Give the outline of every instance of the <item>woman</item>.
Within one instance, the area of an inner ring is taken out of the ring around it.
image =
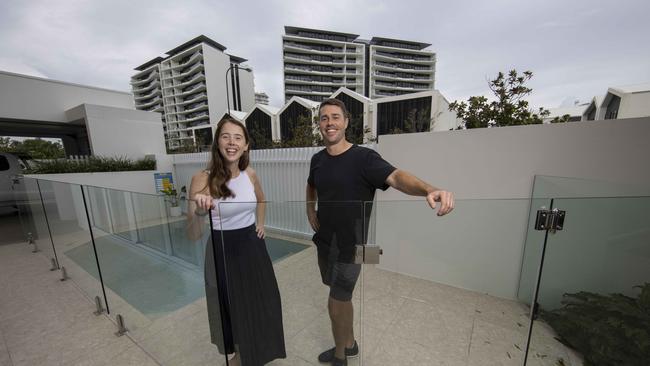
[[[218,125],[211,148],[211,161],[208,169],[193,175],[190,192],[190,205],[188,212],[190,232],[196,232],[201,226],[201,211],[211,210],[212,224],[212,234],[206,248],[205,271],[206,296],[212,343],[218,346],[220,353],[235,354],[228,364],[249,366],[262,365],[275,359],[286,357],[282,324],[282,315],[279,291],[271,262],[264,241],[264,195],[254,170],[249,167],[249,136],[244,124],[226,116]]]

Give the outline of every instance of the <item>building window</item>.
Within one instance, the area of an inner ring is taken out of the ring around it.
[[[200,151],[208,151],[213,140],[212,132],[212,128],[203,128],[194,130],[196,144]]]
[[[620,105],[620,97],[613,95],[612,94],[612,98],[610,101],[607,106],[605,117],[605,119],[617,119],[619,107]]]
[[[299,123],[312,123],[311,118],[311,114],[309,110],[298,103],[294,102],[284,110],[280,116],[280,123],[281,141],[288,141],[293,138],[295,129]]]
[[[346,139],[350,142],[358,144],[363,143],[364,107],[363,103],[352,97],[344,93],[339,93],[336,98],[344,103],[350,114],[349,119],[349,124],[346,130]]]
[[[262,149],[271,148],[273,144],[272,137],[271,117],[260,110],[256,108],[245,121],[248,132],[251,140],[250,145],[250,149]]]
[[[595,120],[596,114],[596,112],[597,108],[593,105],[591,106],[590,107],[587,116],[587,120]]]
[[[430,117],[432,96],[419,98],[402,100],[393,102],[379,103],[377,110],[377,125],[378,135],[400,133],[423,132],[429,131],[431,121]]]

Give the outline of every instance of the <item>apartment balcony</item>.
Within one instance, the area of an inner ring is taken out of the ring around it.
[[[189,87],[184,90],[177,90],[176,88],[170,89],[169,90],[170,94],[165,96],[176,97],[182,97],[186,96],[206,90],[206,86],[204,82],[200,82],[198,83],[193,85]]]
[[[373,74],[373,78],[377,80],[391,80],[400,81],[425,80],[429,80],[428,78],[424,77],[424,79],[420,78],[419,80],[414,74],[410,75],[401,75],[399,76],[392,73],[388,73],[379,71],[375,71]]]
[[[328,66],[333,64],[342,65],[346,63],[342,60],[330,60],[332,61],[325,60],[316,60],[308,56],[288,55],[284,55],[285,61],[296,62],[296,63],[312,65],[323,65]]]
[[[209,112],[206,110],[202,112],[198,112],[190,113],[185,115],[181,114],[178,116],[183,116],[183,118],[178,120],[178,122],[182,122],[189,123],[187,122],[197,121],[202,119],[209,118]]]
[[[208,109],[208,105],[206,101],[205,103],[198,103],[198,105],[195,105],[182,111],[180,111],[165,113],[169,116],[174,115],[185,115],[201,111],[206,110]]]
[[[158,78],[159,74],[157,70],[154,70],[147,76],[143,78],[132,78],[130,84],[135,87],[136,86],[140,86],[145,84]]]
[[[176,89],[180,88],[181,89],[188,86],[192,85],[194,83],[205,80],[205,75],[202,71],[190,77],[185,79],[180,79],[176,76],[173,81],[177,83],[169,85],[169,81],[166,81],[163,86],[163,90],[166,90],[174,88]]]
[[[418,74],[433,74],[434,71],[432,67],[424,66],[413,65],[403,64],[400,65],[387,63],[379,61],[373,62],[373,68],[378,70],[389,71],[393,72],[398,71],[411,73]]]
[[[374,58],[378,60],[396,61],[403,62],[407,62],[415,64],[425,64],[427,65],[435,63],[435,59],[431,57],[427,57],[406,55],[402,54],[400,55],[379,51],[373,51],[371,55]]]
[[[140,101],[146,100],[150,98],[152,98],[156,96],[160,96],[161,94],[161,90],[159,89],[155,89],[150,92],[150,93],[142,95],[140,95],[134,94],[134,99],[137,104]]]
[[[197,60],[202,60],[202,52],[197,49],[191,56],[180,59],[172,59],[167,61],[163,63],[163,66],[161,66],[161,71],[175,70],[189,66],[193,62]]]
[[[154,80],[148,84],[139,86],[134,86],[133,89],[133,93],[137,93],[142,94],[156,88],[160,87],[160,83],[158,80]]]
[[[161,103],[161,99],[160,96],[156,96],[150,100],[144,100],[137,102],[136,103],[136,107],[138,107],[140,109],[148,108],[156,104]]]
[[[343,49],[324,50],[320,50],[304,45],[297,44],[293,43],[285,42],[283,48],[288,51],[301,52],[305,52],[310,54],[314,54],[331,55],[343,53]]]
[[[161,80],[167,81],[175,79],[182,78],[189,76],[197,72],[204,70],[204,64],[201,60],[199,62],[179,70],[171,70],[163,73]]]
[[[313,75],[325,75],[323,76],[341,75],[343,74],[343,70],[322,71],[318,71],[308,67],[289,66],[285,66],[285,70],[288,71],[296,73],[306,74]]]
[[[323,81],[319,80],[315,80],[309,77],[302,77],[291,75],[285,75],[285,83],[289,81],[293,84],[310,85],[339,85],[343,83],[343,79],[337,80]]]
[[[190,104],[195,102],[206,101],[207,99],[207,94],[205,93],[198,93],[200,94],[190,95],[180,102],[172,102],[166,103],[166,105],[173,106],[182,106]],[[171,98],[174,99],[176,98]]]
[[[287,94],[302,94],[309,95],[328,96],[332,94],[335,90],[325,91],[313,90],[309,88],[302,88],[289,86],[285,86],[285,90]]]
[[[157,104],[159,105],[156,105],[146,110],[150,112],[155,112],[162,113],[164,109],[162,104]]]
[[[387,83],[378,81],[375,81],[374,84],[371,84],[371,88],[378,88],[391,90],[410,91],[420,91],[432,89],[428,85],[416,84],[411,85],[407,86],[402,85],[402,86],[391,83]]]
[[[203,70],[204,65],[203,61],[200,61],[196,63],[183,69],[179,70],[179,77],[183,77],[188,76],[193,73],[199,70]]]
[[[395,92],[389,91],[379,90],[375,90],[371,93],[373,94],[373,98],[376,97],[383,97],[396,96],[406,94],[406,93]]]

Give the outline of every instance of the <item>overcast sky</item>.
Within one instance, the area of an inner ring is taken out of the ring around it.
[[[272,105],[279,106],[283,103],[281,40],[285,24],[359,34],[363,38],[378,36],[432,43],[429,49],[437,53],[436,86],[450,101],[488,93],[487,80],[494,77],[498,71],[512,69],[533,71],[531,105],[552,108],[575,100],[590,101],[592,96],[604,94],[609,86],[650,82],[650,20],[650,0],[589,1],[461,1],[383,1],[379,0],[343,1],[211,1],[189,0],[177,1],[3,0],[0,4],[0,70],[119,90],[130,91],[129,80],[135,67],[202,33],[227,47],[227,52],[246,58],[254,69],[256,89],[270,95]]]

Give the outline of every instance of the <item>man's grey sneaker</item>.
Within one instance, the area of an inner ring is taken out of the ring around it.
[[[331,363],[332,366],[347,366],[347,358],[342,359],[342,360],[335,357],[334,357]]]
[[[333,362],[335,353],[335,348],[331,348],[321,353],[318,357],[319,362],[324,363]],[[357,357],[359,353],[359,348],[356,339],[353,347],[349,348],[345,347],[345,353],[346,357],[351,357],[349,358]]]

